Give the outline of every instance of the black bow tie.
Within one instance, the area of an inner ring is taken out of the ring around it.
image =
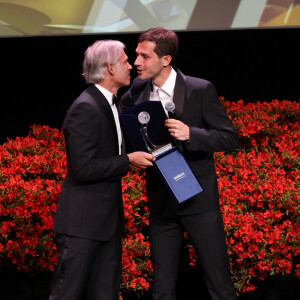
[[[116,95],[113,95],[112,101],[113,105],[118,105],[120,100]]]

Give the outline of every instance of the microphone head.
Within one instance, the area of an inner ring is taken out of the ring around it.
[[[170,101],[165,104],[165,109],[169,112],[174,113],[175,111],[175,106],[174,102]]]

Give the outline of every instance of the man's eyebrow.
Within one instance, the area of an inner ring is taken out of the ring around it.
[[[137,52],[136,50],[136,54],[144,56],[147,56],[148,54],[144,52]]]

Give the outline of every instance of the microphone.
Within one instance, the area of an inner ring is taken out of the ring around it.
[[[176,117],[175,110],[175,106],[174,102],[170,101],[165,104],[165,108],[168,112],[168,114],[169,118],[176,119],[177,119]]]
[[[170,101],[165,104],[165,109],[167,110],[169,118],[174,119],[178,119],[175,112],[175,106],[174,102]],[[184,142],[176,139],[174,138],[175,142],[175,145],[181,153],[184,149]]]

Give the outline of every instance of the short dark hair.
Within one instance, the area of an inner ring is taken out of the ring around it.
[[[170,55],[172,58],[171,62],[174,60],[177,54],[178,50],[178,39],[177,34],[173,31],[160,27],[155,27],[157,28],[152,28],[141,34],[139,36],[138,42],[149,41],[153,42],[157,45],[156,46],[154,50],[158,57],[161,57],[165,55]]]

